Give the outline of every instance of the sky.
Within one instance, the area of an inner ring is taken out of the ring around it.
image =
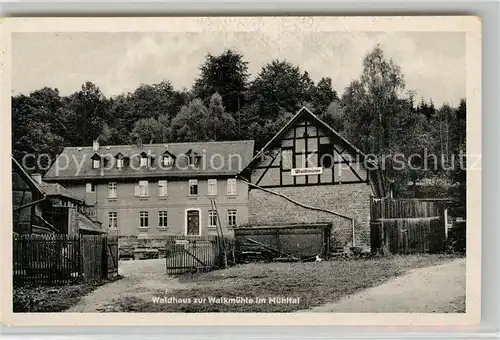
[[[106,97],[133,91],[141,84],[154,84],[166,80],[170,81],[176,89],[190,88],[199,74],[199,68],[208,52],[216,56],[226,49],[232,49],[244,54],[252,80],[265,64],[275,59],[287,60],[308,72],[313,81],[317,82],[323,77],[330,77],[335,90],[341,95],[350,82],[360,77],[363,57],[379,43],[387,57],[400,66],[405,77],[407,90],[415,91],[416,100],[432,100],[437,107],[445,103],[456,106],[461,98],[465,98],[466,87],[465,70],[466,60],[465,55],[466,43],[465,34],[457,32],[400,32],[396,33],[332,32],[255,32],[130,33],[14,33],[12,39],[12,94],[28,93],[46,86],[59,89],[61,95],[67,95],[79,90],[84,82],[90,81],[98,85]]]

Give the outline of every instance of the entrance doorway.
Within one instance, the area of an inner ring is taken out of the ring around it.
[[[186,210],[186,235],[189,236],[197,236],[201,235],[200,211],[199,209],[198,209],[190,209]]]

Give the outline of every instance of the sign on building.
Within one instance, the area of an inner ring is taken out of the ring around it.
[[[292,168],[291,171],[292,176],[296,176],[315,175],[321,175],[323,171],[323,168],[321,167],[313,167],[309,168]]]

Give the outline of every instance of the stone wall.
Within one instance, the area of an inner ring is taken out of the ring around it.
[[[268,189],[274,192],[282,194],[294,200],[307,205],[328,210],[353,218],[355,222],[355,245],[366,249],[370,249],[370,229],[369,225],[370,213],[370,200],[371,190],[369,185],[365,183],[353,184],[283,187]],[[348,220],[326,212],[319,212],[301,207],[283,198],[258,189],[252,189],[249,193],[249,224],[260,225],[266,224],[270,225],[284,223],[299,223],[332,222],[332,237],[337,246],[352,246],[352,222]]]

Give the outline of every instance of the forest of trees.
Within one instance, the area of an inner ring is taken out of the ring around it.
[[[143,84],[133,92],[106,97],[95,83],[86,82],[78,92],[62,97],[57,89],[46,87],[27,94],[12,96],[12,153],[20,161],[26,153],[57,155],[66,146],[89,146],[97,138],[101,144],[131,144],[139,137],[145,143],[213,141],[254,139],[258,150],[304,105],[366,153],[383,155],[399,153],[408,156],[415,153],[423,156],[415,159],[412,164],[422,162],[424,153],[437,155],[438,162],[431,160],[431,169],[398,169],[389,162],[387,173],[387,183],[395,195],[413,196],[417,194],[417,182],[431,178],[437,183],[458,184],[459,189],[465,186],[465,172],[456,165],[452,169],[453,156],[465,151],[466,100],[462,98],[457,108],[446,104],[436,108],[430,99],[416,99],[414,93],[406,87],[404,75],[398,65],[384,55],[383,51],[378,45],[364,57],[361,75],[350,83],[340,96],[332,86],[332,79],[326,76],[315,83],[305,71],[285,60],[274,60],[263,66],[259,73],[251,79],[244,56],[228,49],[219,55],[207,55],[200,68],[200,72],[191,89],[175,89],[168,80],[155,84]],[[433,195],[448,195],[440,186]],[[457,190],[457,195],[465,196],[464,189]],[[413,188],[406,183],[415,183]]]

